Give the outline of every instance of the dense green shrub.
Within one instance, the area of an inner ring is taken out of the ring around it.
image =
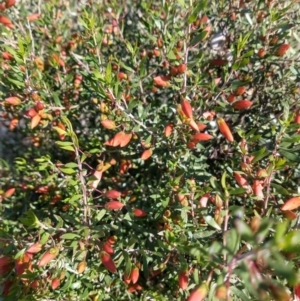
[[[0,4],[1,50],[0,111],[1,158],[0,164],[0,289],[3,300],[285,300],[300,298],[298,263],[300,236],[298,229],[300,140],[299,85],[299,1],[233,1],[178,0],[146,1],[91,0],[87,1],[21,1],[7,0]]]

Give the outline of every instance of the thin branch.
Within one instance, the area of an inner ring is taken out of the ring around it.
[[[191,24],[188,25],[186,33],[187,39],[185,40],[184,47],[184,62],[185,66],[187,67],[188,60],[189,51],[189,47],[187,45],[188,41],[191,31]],[[186,69],[184,73],[183,81],[182,86],[180,93],[183,94],[186,92],[187,80],[187,72],[188,72],[187,68]]]
[[[146,104],[147,103],[146,99],[144,95],[144,91],[142,83],[142,82],[141,78],[139,81],[139,85],[142,99],[143,103]]]
[[[39,0],[38,3],[38,14],[41,15],[41,10],[42,0]]]
[[[212,101],[215,102],[224,91],[223,90],[230,80],[234,72],[233,69],[229,74],[228,78],[226,80],[223,84],[221,88],[220,87],[220,92],[214,97]]]
[[[84,222],[90,226],[91,224],[91,220],[90,222],[89,216],[88,197],[88,192],[86,187],[86,183],[84,178],[82,164],[78,148],[76,147],[74,147],[75,151],[75,155],[78,167],[79,175],[79,180],[80,180],[83,197],[84,215]]]
[[[70,52],[70,54],[74,60],[78,63],[78,65],[82,66],[88,73],[91,73],[89,66],[82,62],[81,57],[81,56],[74,53],[75,52]]]
[[[229,208],[228,210],[229,204],[229,199],[228,201],[229,196],[226,196],[225,203],[225,216],[223,232],[223,244],[225,248],[227,244],[226,237],[226,235],[225,234],[228,229],[229,213]],[[225,252],[224,257],[224,264],[228,263],[227,262],[227,255]]]
[[[271,181],[273,174],[273,170],[270,175],[267,178],[267,191],[266,196],[264,200],[264,210],[267,210],[269,198],[270,198],[270,193]]]
[[[59,110],[69,110],[74,109],[79,107],[79,105],[73,105],[68,108],[64,107],[63,106],[59,107],[51,106],[47,108],[54,111]]]
[[[149,133],[152,135],[153,135],[153,132],[148,129],[143,123],[135,118],[131,113],[127,113],[125,109],[119,104],[118,104],[116,99],[111,89],[108,90],[112,98],[114,99],[116,107],[120,110],[129,118],[139,125]]]
[[[230,277],[233,272],[234,269],[238,267],[240,263],[248,260],[251,259],[255,258],[256,254],[257,254],[257,250],[252,250],[250,251],[245,253],[234,257],[233,258],[227,266],[228,267],[228,271],[224,278],[225,283],[226,282],[229,281]]]
[[[27,26],[28,28],[31,41],[32,49],[30,54],[31,56],[31,60],[34,60],[35,56],[35,44],[32,32],[30,23],[28,19],[27,20]]]
[[[267,189],[266,196],[264,200],[264,210],[267,210],[269,198],[270,198],[271,181],[273,176],[273,171],[274,173],[273,169],[270,174],[267,178],[266,180],[267,182]],[[274,149],[272,153],[275,159],[278,155],[277,152],[282,138],[284,134],[284,132],[282,132],[276,140],[276,144]]]
[[[93,36],[94,46],[96,49],[96,53],[98,60],[99,67],[99,71],[101,74],[103,70],[102,69],[102,64],[101,57],[99,49],[100,45],[99,47],[98,45],[95,34],[97,33],[93,32]]]

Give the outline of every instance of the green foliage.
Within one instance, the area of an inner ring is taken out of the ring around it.
[[[0,69],[0,209],[0,296],[4,301],[17,300],[185,300],[198,294],[197,300],[288,300],[299,295],[298,253],[300,242],[298,226],[300,152],[299,73],[299,4],[295,1],[198,1],[191,0],[133,1],[71,1],[52,0],[48,1],[21,1],[1,12]],[[13,0],[5,0],[1,5],[15,4]]]

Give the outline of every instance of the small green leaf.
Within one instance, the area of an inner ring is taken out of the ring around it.
[[[170,50],[167,54],[167,58],[170,60],[176,60],[176,56],[172,50]]]
[[[136,71],[122,62],[120,62],[120,64],[122,67],[123,68],[128,71],[132,73],[133,73]]]
[[[79,18],[79,24],[80,24],[89,31],[91,30],[90,26],[81,18]]]
[[[267,236],[269,234],[270,230],[273,225],[273,221],[271,219],[265,218],[260,221],[260,225],[256,233],[255,232],[255,237],[256,241],[260,243],[260,242],[264,241],[264,240]]]
[[[177,0],[177,1],[181,7],[182,6],[184,9],[186,7],[185,0]]]
[[[199,273],[199,271],[196,267],[193,272],[193,279],[196,284],[200,284]]]
[[[65,291],[70,288],[70,287],[74,281],[75,273],[71,273],[69,279],[68,277],[66,282],[65,280],[65,283],[63,287],[61,288],[64,292]]]
[[[58,215],[54,215],[54,216],[58,222],[56,226],[56,228],[62,228],[64,224],[64,222],[62,218]]]
[[[124,256],[125,266],[125,273],[127,276],[131,276],[130,275],[132,269],[132,265],[130,257],[128,256],[127,252],[122,252],[123,256]]]
[[[231,286],[230,289],[231,292],[234,292],[232,293],[240,299],[237,300],[246,301],[250,301],[249,296],[246,295],[241,288],[233,286]]]
[[[139,74],[142,79],[144,77],[147,76],[147,59],[145,58],[143,58],[140,64]]]
[[[280,148],[279,147],[279,151],[280,155],[281,155],[289,161],[298,162],[300,162],[300,157],[299,153],[295,152],[294,153],[292,149],[288,151],[284,149]]]
[[[62,235],[61,238],[66,240],[70,240],[75,238],[79,238],[81,237],[77,234],[71,233],[66,233]]]
[[[11,77],[7,77],[7,80],[12,83],[17,87],[19,88],[23,88],[24,87],[24,83],[20,82],[22,81],[12,79]]]
[[[54,129],[59,133],[57,134],[63,135],[67,135],[68,134],[67,131],[64,130],[59,127],[55,127],[57,126],[53,127],[53,129]],[[62,141],[58,141],[55,143],[60,142]]]
[[[80,159],[81,162],[83,162],[88,158],[88,154],[86,152],[84,153],[83,153]]]
[[[188,219],[188,211],[189,211],[188,207],[183,207],[181,210],[181,217],[184,223],[187,223]]]
[[[74,152],[75,150],[73,146],[63,146],[65,147],[60,147],[61,149]]]
[[[112,69],[111,62],[108,62],[105,75],[105,79],[108,84],[110,84],[112,80]]]
[[[66,141],[56,141],[55,143],[60,146],[71,146],[74,144],[72,142]]]
[[[32,210],[30,210],[25,213],[25,217],[20,218],[21,223],[25,226],[29,227],[29,229],[36,228],[40,223],[38,219],[35,214],[34,214]]]
[[[236,229],[241,237],[243,239],[247,241],[251,241],[252,238],[253,240],[253,233],[249,226],[242,220],[241,219],[237,219],[235,222]]]
[[[216,222],[212,216],[205,216],[204,219],[207,224],[214,228],[218,230],[222,230],[221,228]]]
[[[290,224],[288,220],[284,220],[283,222],[277,224],[275,234],[275,242],[277,245],[282,243],[283,238],[287,231]]]
[[[231,255],[233,255],[238,251],[240,242],[240,236],[237,231],[236,229],[231,229],[225,233],[226,243],[226,247],[230,252]]]
[[[258,151],[251,153],[251,156],[254,156],[254,158],[251,163],[253,164],[259,161],[270,154],[269,150],[268,152],[266,148],[267,147],[264,147]]]
[[[126,41],[126,43],[125,41],[127,49],[133,56],[135,52],[134,49],[130,43],[131,42]]]
[[[227,175],[226,171],[222,174],[221,181],[221,185],[224,190],[226,190],[227,189],[226,184],[226,177]]]
[[[200,11],[204,10],[205,7],[207,7],[207,0],[201,0],[203,1],[198,1],[197,4],[192,13],[188,18],[188,22],[191,23],[193,23],[197,18],[200,12]]]
[[[68,201],[70,203],[72,203],[82,198],[83,197],[82,194],[75,194],[77,195],[73,195]]]
[[[223,247],[220,242],[216,241],[214,241],[210,246],[208,251],[210,255],[216,255],[220,253],[223,249]]]
[[[290,108],[290,104],[288,102],[284,101],[282,102],[281,103],[282,107],[283,105],[283,116],[282,114],[283,121],[287,121],[289,118]]]
[[[285,188],[280,185],[277,184],[273,182],[271,184],[271,188],[272,186],[275,190],[277,194],[286,195],[290,195],[290,193]]]
[[[284,168],[287,161],[286,159],[282,158],[276,158],[275,164],[275,168],[280,168],[284,166]]]
[[[194,46],[200,42],[204,40],[204,38],[208,35],[207,31],[202,31],[202,32],[198,34],[193,38],[191,42],[190,41],[191,46]]]
[[[43,235],[42,233],[40,241],[41,245],[47,244],[46,243],[48,242],[50,235],[48,232],[43,232]]]
[[[103,218],[107,211],[105,210],[107,209],[103,209],[99,212],[98,213],[95,218],[98,222],[99,221]]]
[[[230,195],[238,195],[246,193],[247,190],[244,188],[240,188],[242,187],[234,189],[229,189],[228,191]]]
[[[233,64],[232,69],[233,70],[237,70],[244,67],[248,65],[250,60],[248,59],[250,58],[245,58]]]
[[[210,179],[210,183],[213,188],[220,192],[222,192],[222,188],[220,186],[218,181],[215,177],[211,177]]]
[[[146,279],[148,279],[149,275],[149,268],[147,260],[147,256],[145,254],[143,257],[143,273]]]
[[[94,71],[93,69],[93,74],[97,80],[103,80],[103,76],[102,72],[101,74],[99,70],[95,69]]]
[[[300,230],[295,230],[286,234],[283,239],[279,245],[279,248],[284,251],[289,252],[294,252],[298,254],[300,253],[300,247],[299,249],[300,241]]]
[[[199,232],[193,234],[193,236],[195,239],[199,239],[209,237],[215,234],[217,232],[214,230],[208,230]]]
[[[273,252],[271,256],[276,258],[270,258],[267,262],[269,267],[273,269],[277,276],[282,277],[285,279],[287,279],[289,283],[291,283],[295,284],[297,278],[296,273],[293,266],[294,264],[291,262],[286,262],[286,260],[282,255],[277,252]]]
[[[293,135],[288,137],[284,137],[281,141],[281,143],[290,143],[288,144],[296,143],[300,141],[300,135],[296,134],[298,135]]]
[[[250,57],[254,54],[254,50],[250,50],[241,56],[243,57],[242,58]]]
[[[78,164],[73,162],[70,162],[66,164],[65,163],[64,167],[69,168],[78,168]]]

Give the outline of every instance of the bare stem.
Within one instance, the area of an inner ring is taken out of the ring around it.
[[[224,221],[223,236],[223,244],[225,248],[227,244],[226,238],[226,234],[225,236],[227,230],[228,230],[229,213],[228,204],[229,206],[228,196],[226,196],[225,203],[225,217]],[[224,254],[224,264],[227,264],[227,254]]]
[[[223,90],[228,83],[232,76],[234,72],[233,69],[228,76],[227,80],[225,81],[220,89],[220,92],[213,98],[213,102],[215,102],[223,92]]]
[[[83,172],[82,164],[79,151],[77,147],[74,147],[75,151],[75,154],[78,167],[79,175],[79,179],[81,184],[81,188],[83,197],[84,215],[84,222],[90,226],[91,223],[90,222],[89,216],[90,216],[89,212],[88,201],[88,192],[86,186],[86,182],[84,177]]]
[[[27,19],[27,24],[30,36],[32,46],[31,55],[31,60],[34,60],[35,56],[35,44],[31,28],[30,22]]]
[[[267,178],[267,191],[266,196],[264,202],[264,210],[267,210],[269,198],[270,198],[270,191],[271,181],[273,174],[273,172],[271,172],[271,173]]]
[[[72,57],[78,64],[79,65],[83,67],[83,69],[89,73],[91,73],[89,66],[82,62],[84,61],[81,60],[81,56],[78,55],[73,52],[70,52],[70,54]]]
[[[188,25],[186,32],[187,39],[185,40],[184,47],[184,63],[186,67],[188,62],[189,49],[188,45],[188,41],[191,31],[191,24]],[[186,92],[187,80],[187,67],[184,73],[183,81],[181,90],[181,94],[184,94]]]
[[[124,109],[121,105],[117,103],[115,96],[113,94],[112,90],[110,89],[108,90],[112,98],[114,99],[116,107],[124,113],[125,115],[136,123],[138,124],[149,133],[152,135],[153,135],[153,132],[148,129],[143,123],[135,118],[131,113],[127,113],[126,110],[127,109]]]
[[[100,46],[98,44],[96,39],[95,32],[93,32],[93,37],[94,45],[96,49],[97,59],[98,57],[99,70],[100,74],[102,71],[102,65],[101,58],[100,49],[99,51]]]
[[[61,106],[57,107],[55,106],[51,106],[47,108],[54,111],[57,110],[69,110],[74,109],[79,107],[79,105],[74,105],[72,106],[71,106],[68,108]]]

